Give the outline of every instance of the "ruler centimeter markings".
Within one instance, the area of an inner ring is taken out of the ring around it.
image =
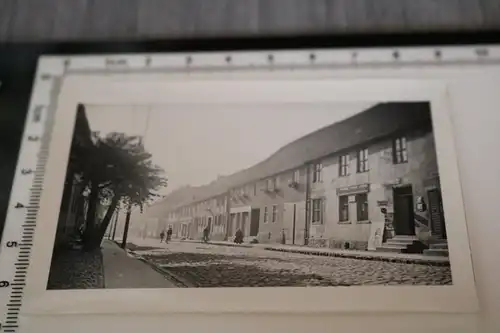
[[[49,74],[41,74],[36,77],[35,87],[25,125],[12,192],[0,249],[0,299],[7,301],[2,306],[4,315],[0,319],[0,331],[8,333],[18,332],[19,316],[26,283],[27,271],[32,250],[37,216],[42,189],[45,164],[47,160],[49,144],[54,112],[49,112],[50,99],[53,88],[53,76]]]
[[[420,47],[300,50],[215,52],[191,53],[112,55],[73,56],[69,57],[54,56],[43,57],[39,63],[24,132],[5,225],[0,245],[0,301],[0,314],[4,314],[0,319],[0,332],[11,333],[18,332],[20,312],[26,284],[27,271],[32,251],[43,182],[55,112],[55,102],[61,78],[68,74],[87,74],[180,72],[188,75],[193,72],[199,72],[243,70],[262,70],[318,68],[347,68],[387,66],[409,66],[459,64],[496,63],[500,62],[500,46],[452,46],[450,47]]]

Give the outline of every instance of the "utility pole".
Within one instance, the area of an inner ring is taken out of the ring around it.
[[[307,164],[306,169],[306,186],[305,215],[305,219],[304,240],[304,245],[306,246],[308,245],[309,237],[309,233],[310,213],[310,209],[311,183],[311,169],[310,164]]]
[[[132,205],[130,202],[128,205],[125,222],[123,237],[121,246],[124,250],[126,248],[127,238],[129,227],[130,219],[131,215],[131,211]]]
[[[118,221],[119,212],[119,208],[117,208],[116,211],[114,224],[112,234],[112,239],[114,242],[115,238],[116,232]]]

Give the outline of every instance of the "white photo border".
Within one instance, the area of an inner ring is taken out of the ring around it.
[[[22,308],[22,315],[87,314],[233,313],[319,313],[342,312],[410,312],[457,313],[477,312],[479,308],[475,285],[452,125],[449,78],[457,76],[454,68],[399,68],[382,67],[376,68],[330,70],[326,69],[272,70],[264,69],[251,71],[247,70],[140,74],[136,73],[81,74],[77,73],[64,76],[56,104],[57,108],[47,164],[34,244]],[[291,103],[360,102],[360,95],[367,102],[408,101],[429,101],[431,106],[439,168],[442,187],[453,281],[451,286],[382,286],[301,288],[297,287],[261,288],[219,288],[60,290],[46,290],[61,198],[77,104],[159,104],[194,105],[198,104]],[[481,76],[485,68],[471,65],[463,69],[460,75]],[[56,56],[40,60],[38,73],[55,64]]]

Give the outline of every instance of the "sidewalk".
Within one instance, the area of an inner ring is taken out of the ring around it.
[[[261,248],[262,250],[295,253],[308,255],[329,256],[355,259],[372,260],[416,264],[422,264],[440,266],[449,266],[449,258],[440,256],[425,256],[421,254],[412,254],[385,252],[348,250],[324,248],[317,248],[295,245],[271,244],[237,244],[233,242],[225,241],[209,241],[208,244],[223,246],[251,248]],[[136,245],[158,247],[159,241],[155,239],[147,239],[134,239]],[[204,243],[200,240],[172,240],[179,242]]]
[[[102,244],[102,251],[104,271],[104,282],[105,288],[176,288],[177,286],[172,282],[168,280],[160,273],[156,271],[147,264],[139,260],[129,256],[126,252],[113,242],[105,239]]]

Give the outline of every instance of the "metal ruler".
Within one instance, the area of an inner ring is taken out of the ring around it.
[[[500,46],[461,46],[460,47],[390,48],[377,49],[363,48],[357,50],[349,49],[332,49],[284,51],[222,52],[181,54],[177,53],[165,54],[107,55],[59,57],[55,56],[41,58],[35,78],[34,87],[27,116],[4,229],[0,245],[0,332],[13,333],[19,330],[19,319],[30,257],[33,250],[33,238],[36,231],[37,217],[51,135],[56,107],[55,104],[62,79],[67,75],[73,73],[135,73],[184,72],[188,74],[194,72],[224,72],[237,70],[252,71],[303,69],[314,68],[361,68],[398,66],[403,67],[429,65],[442,66],[448,64],[471,64],[500,63]]]

